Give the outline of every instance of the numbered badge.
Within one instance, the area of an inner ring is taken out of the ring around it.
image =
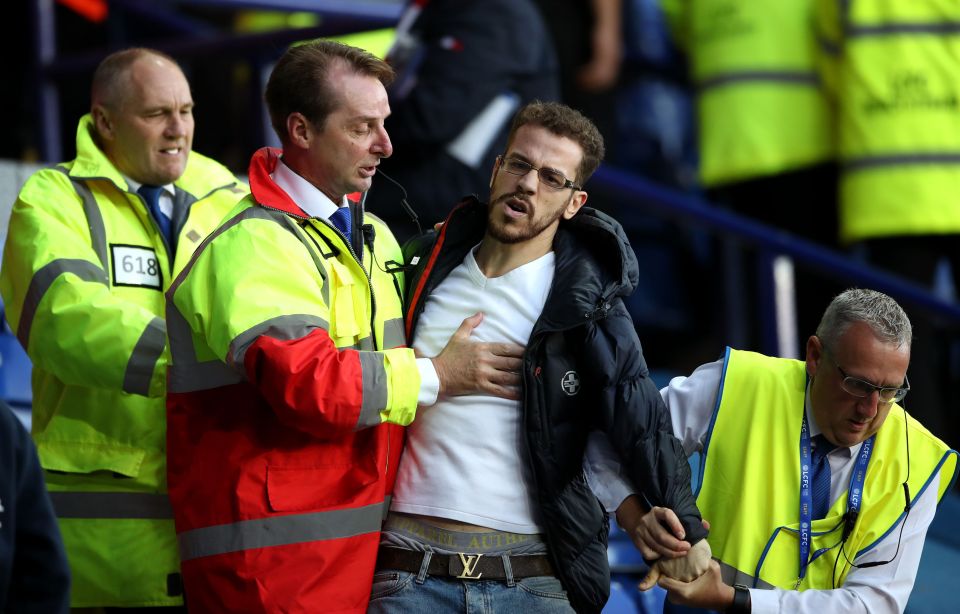
[[[126,245],[111,244],[113,272],[113,286],[141,287],[150,288],[158,290],[162,289],[160,266],[155,250],[146,247]]]

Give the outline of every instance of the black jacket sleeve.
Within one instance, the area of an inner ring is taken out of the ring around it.
[[[675,512],[685,529],[687,541],[692,544],[706,537],[707,531],[702,527],[701,516],[692,493],[690,467],[680,441],[674,436],[669,413],[655,384],[651,379],[634,326],[622,302],[613,302],[608,316],[599,320],[591,333],[597,336],[590,345],[601,353],[593,362],[598,370],[594,375],[602,384],[602,408],[597,414],[597,428],[605,433],[621,459],[627,474],[649,505],[667,507]]]
[[[7,405],[0,401],[0,611],[7,612],[46,614],[65,613],[69,611],[69,568],[52,506],[45,487],[43,475],[32,440]]]

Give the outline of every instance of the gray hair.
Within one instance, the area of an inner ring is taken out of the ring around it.
[[[841,335],[854,323],[862,322],[868,325],[879,340],[888,343],[895,343],[899,347],[910,347],[912,340],[912,326],[905,312],[895,300],[883,293],[868,289],[850,288],[834,298],[826,309],[815,333],[828,348],[835,348]]]

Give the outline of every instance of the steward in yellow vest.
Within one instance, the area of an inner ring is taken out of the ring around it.
[[[838,112],[838,153],[841,165],[840,218],[841,240],[849,243],[873,238],[960,233],[960,200],[957,196],[960,170],[960,3],[938,0],[891,2],[880,0],[818,0],[817,20],[824,59],[824,75]]]
[[[960,106],[960,3],[947,0],[913,0],[904,3],[879,0],[818,0],[816,17],[823,58],[823,76],[837,114],[837,135],[840,172],[839,219],[841,242],[860,246],[870,264],[932,289],[939,264],[949,261],[954,287],[960,287]],[[937,324],[913,315],[915,330],[912,360],[916,392],[911,395],[914,413],[932,432],[954,446],[960,444],[960,419],[953,405],[953,392],[946,383],[954,376],[945,366],[957,335]]]
[[[193,132],[192,103],[188,84],[173,60],[150,50],[132,49],[109,56],[94,75],[93,113],[81,118],[77,131],[75,160],[37,172],[27,181],[13,207],[0,280],[8,321],[33,362],[33,435],[65,543],[73,577],[71,599],[72,607],[129,607],[179,605],[183,602],[172,513],[167,497],[165,392],[167,362],[164,292],[202,240],[247,191],[227,168],[190,150]],[[163,189],[169,209],[167,234],[136,188],[145,183]]]
[[[751,219],[831,248],[837,243],[836,176],[831,112],[822,91],[813,18],[813,0],[660,0],[675,38],[688,55],[689,78],[697,103],[701,183],[711,201]],[[795,293],[798,330],[805,333],[816,326],[824,304],[843,289],[804,268],[797,268]],[[725,318],[732,324],[734,344],[748,349],[760,347],[763,332],[756,302],[733,297]],[[758,287],[754,250],[746,250],[747,258],[740,256],[741,248],[725,250],[723,272],[740,272],[743,280],[725,279],[725,283]],[[797,337],[797,347],[802,347],[803,337]]]
[[[697,95],[702,184],[707,188],[785,172],[826,162],[833,158],[830,114],[821,91],[816,64],[816,46],[811,26],[812,0],[742,0],[734,3],[724,0],[660,0],[675,39],[689,56],[690,78]]]
[[[702,452],[698,503],[711,526],[710,544],[716,560],[702,577],[686,584],[669,578],[659,580],[674,602],[740,614],[747,612],[872,612],[904,609],[915,581],[926,532],[940,501],[957,474],[957,453],[931,434],[899,405],[911,387],[906,375],[913,329],[903,310],[889,297],[873,290],[850,289],[836,297],[825,312],[815,335],[807,340],[805,363],[729,349],[723,360],[700,367],[689,378],[676,378],[662,392],[685,450]],[[676,557],[658,544],[670,545],[677,540],[641,520],[635,541],[662,556]]]
[[[826,517],[812,520],[810,554],[828,549],[810,563],[798,587],[801,459],[799,452],[807,377],[803,361],[773,358],[754,353],[728,349],[716,416],[704,456],[703,484],[697,499],[712,527],[710,544],[726,575],[739,584],[757,588],[822,589],[842,586],[851,568],[837,546],[849,506],[849,491],[832,503]],[[865,476],[858,517],[842,549],[851,562],[867,552],[903,520],[904,506],[901,484],[907,475],[906,429],[910,439],[908,486],[913,502],[929,487],[937,490],[937,500],[945,494],[956,471],[956,454],[915,420],[907,419],[901,406],[893,404],[876,437]]]

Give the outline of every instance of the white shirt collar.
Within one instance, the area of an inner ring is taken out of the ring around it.
[[[327,219],[335,212],[338,207],[347,205],[346,196],[340,204],[336,204],[321,191],[286,165],[282,158],[281,158],[270,176],[277,185],[288,194],[301,209],[312,217]]]
[[[137,192],[143,184],[134,180],[126,175],[122,175],[128,184],[132,192]],[[164,191],[168,195],[172,198],[176,196],[174,184],[170,183],[162,186],[160,186]]]

